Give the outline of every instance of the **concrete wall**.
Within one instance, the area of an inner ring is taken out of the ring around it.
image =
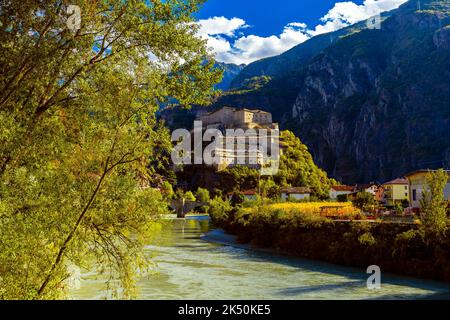
[[[384,188],[384,192],[385,196],[384,198],[387,205],[393,205],[397,202],[400,202],[404,200],[408,200],[409,202],[409,186],[407,185],[399,184],[396,184],[392,185],[385,185]]]
[[[221,123],[227,125],[234,125],[253,124],[251,123],[260,124],[272,124],[272,115],[269,113],[249,110],[245,109],[239,110],[229,107],[225,107],[213,113],[201,116],[200,118],[205,126],[210,124]]]
[[[422,199],[423,193],[423,187],[426,182],[426,173],[417,173],[417,174],[407,177],[410,182],[410,205],[415,208],[420,208],[420,200]],[[444,197],[446,200],[450,200],[450,181],[449,181],[446,186],[444,190]]]
[[[337,199],[339,195],[348,195],[352,193],[351,191],[340,191],[330,190],[330,199],[336,200]]]
[[[233,124],[234,120],[234,109],[232,108],[225,107],[213,113],[206,115],[202,116],[201,119],[203,123],[204,126],[211,124],[218,123],[229,124]]]

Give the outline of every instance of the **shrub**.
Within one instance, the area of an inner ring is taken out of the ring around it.
[[[437,170],[439,171],[429,173],[426,178],[426,184],[423,188],[423,196],[421,200],[421,206],[423,214],[423,222],[425,226],[430,232],[438,234],[444,234],[447,229],[447,203],[444,197],[444,189],[449,178],[448,174],[443,169]]]
[[[220,223],[226,223],[229,221],[231,212],[233,211],[233,208],[229,201],[223,199],[219,197],[215,197],[214,199],[210,201],[210,204],[209,213],[213,222]]]
[[[168,181],[164,181],[161,188],[161,191],[165,199],[170,200],[174,198],[175,194],[172,186]]]
[[[373,235],[369,232],[366,232],[358,238],[358,241],[362,244],[368,246],[373,246],[376,244],[376,240]]]
[[[287,212],[295,214],[303,213],[306,214],[311,214],[326,217],[354,218],[359,212],[359,210],[353,206],[351,202],[341,203],[313,202],[308,202],[306,203],[280,203],[268,205],[268,209],[271,210],[281,209]]]
[[[195,195],[197,200],[204,203],[208,203],[210,200],[210,194],[208,190],[207,189],[199,188],[198,188]]]
[[[208,189],[198,188],[195,194],[197,201],[204,203],[209,203],[211,199],[210,198],[210,194],[208,190],[206,190]],[[208,213],[209,207],[208,205],[204,205],[197,209],[201,213]]]
[[[356,198],[353,202],[355,206],[361,209],[363,209],[368,206],[374,204],[375,200],[374,201],[374,197],[371,193],[365,192],[359,192],[356,197]]]

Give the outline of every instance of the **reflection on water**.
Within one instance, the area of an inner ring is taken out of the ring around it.
[[[139,281],[140,299],[393,299],[450,298],[450,286],[446,284],[384,275],[382,279],[382,288],[378,290],[367,290],[366,285],[367,276],[364,270],[340,267],[332,265],[243,249],[234,246],[214,244],[200,239],[201,235],[206,233],[210,230],[209,219],[195,217],[184,220],[168,220],[164,221],[161,233],[152,245],[147,246],[148,253],[155,256],[156,265],[154,274],[144,277]],[[72,293],[74,299],[103,299],[106,295],[104,281],[93,274],[83,274],[82,287]]]

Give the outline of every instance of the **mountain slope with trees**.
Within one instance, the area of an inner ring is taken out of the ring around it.
[[[409,1],[396,10],[386,14],[380,29],[365,29],[356,27],[325,48],[317,47],[319,51],[308,60],[299,51],[309,43],[305,43],[281,56],[249,65],[233,82],[240,85],[244,76],[260,77],[260,71],[272,78],[265,86],[252,89],[242,87],[226,93],[217,100],[213,107],[228,105],[253,108],[262,108],[273,113],[275,120],[280,122],[283,127],[296,133],[309,148],[317,164],[334,177],[348,183],[389,180],[420,168],[437,168],[450,166],[450,55],[450,6],[447,2],[422,1],[420,11],[416,1]],[[257,72],[251,71],[261,65]]]
[[[150,188],[156,179],[151,162],[156,161],[159,152],[172,150],[169,132],[159,124],[155,116],[159,103],[174,99],[185,105],[206,103],[213,92],[213,85],[220,80],[220,75],[207,51],[204,41],[198,38],[190,23],[202,0],[176,1],[157,0],[150,2],[113,0],[108,2],[86,1],[77,2],[82,13],[82,23],[76,31],[66,27],[67,2],[63,1],[2,1],[0,8],[0,221],[0,299],[59,299],[67,297],[71,269],[75,266],[103,274],[118,297],[134,297],[136,281],[149,264],[144,249],[158,215],[166,212],[167,204],[157,190]],[[149,59],[151,51],[159,60]]]

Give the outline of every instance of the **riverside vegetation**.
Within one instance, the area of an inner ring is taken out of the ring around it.
[[[210,213],[216,226],[238,236],[238,242],[249,243],[256,247],[272,248],[281,252],[305,258],[325,261],[342,265],[366,268],[370,265],[379,265],[384,272],[392,272],[407,275],[446,281],[450,281],[450,240],[448,236],[447,203],[443,198],[443,190],[448,177],[442,169],[435,173],[430,173],[427,182],[427,192],[422,201],[423,217],[414,224],[405,224],[360,220],[357,209],[349,204],[339,204],[338,211],[341,215],[340,219],[333,219],[321,209],[336,205],[328,203],[288,203],[274,204],[267,200],[261,200],[251,204],[247,202],[233,206],[229,202],[216,197],[211,203]],[[331,215],[336,218],[336,214]]]
[[[207,50],[205,41],[198,38],[192,15],[203,1],[154,0],[150,2],[134,0],[76,1],[82,13],[80,29],[74,31],[67,28],[67,1],[2,1],[0,12],[0,192],[0,299],[53,299],[66,297],[69,272],[72,265],[110,275],[109,285],[121,298],[135,297],[135,282],[139,272],[145,272],[148,260],[142,248],[151,234],[153,222],[159,215],[166,212],[167,205],[159,192],[152,188],[157,182],[153,163],[162,163],[160,156],[171,149],[170,134],[156,119],[155,114],[163,102],[175,101],[184,106],[207,103],[213,91],[213,85],[220,81],[222,71],[214,68],[214,62]]]
[[[0,299],[57,299],[67,297],[70,270],[74,266],[107,274],[109,287],[120,298],[136,297],[136,278],[145,273],[149,264],[144,248],[157,225],[155,221],[167,211],[168,201],[175,196],[208,204],[200,209],[210,213],[216,224],[239,235],[240,240],[263,246],[269,246],[301,256],[351,265],[378,264],[386,270],[400,270],[416,275],[449,280],[448,242],[444,203],[439,197],[442,179],[430,178],[430,192],[425,195],[423,207],[426,214],[422,225],[415,226],[341,222],[330,219],[325,204],[277,204],[264,202],[249,204],[222,200],[227,193],[258,187],[265,198],[275,194],[280,186],[303,186],[311,188],[313,197],[319,201],[327,198],[330,186],[337,183],[315,164],[306,146],[291,132],[283,132],[284,151],[278,176],[260,180],[257,171],[246,168],[233,168],[221,173],[201,175],[208,170],[187,168],[176,174],[167,169],[171,145],[169,132],[155,116],[160,107],[174,102],[183,107],[208,104],[215,93],[212,87],[220,81],[222,71],[214,67],[215,63],[206,48],[206,41],[198,38],[193,17],[203,0],[178,0],[128,1],[112,0],[105,2],[79,1],[83,21],[77,31],[69,30],[65,24],[67,8],[65,1],[4,1],[0,9],[0,124]],[[355,219],[359,216],[350,204],[341,204],[334,214],[346,219]],[[170,179],[194,182],[186,191],[173,190]],[[255,88],[266,83],[265,78]]]
[[[368,29],[365,20],[348,27],[314,37],[277,56],[259,60],[247,65],[231,83],[230,90],[216,99],[213,107],[230,106],[261,109],[272,113],[275,121],[283,128],[293,131],[310,149],[317,164],[327,172],[347,184],[359,181],[388,181],[423,167],[434,169],[450,166],[450,109],[448,105],[450,98],[450,9],[448,1],[424,0],[408,0],[397,9],[383,13],[381,29]]]

